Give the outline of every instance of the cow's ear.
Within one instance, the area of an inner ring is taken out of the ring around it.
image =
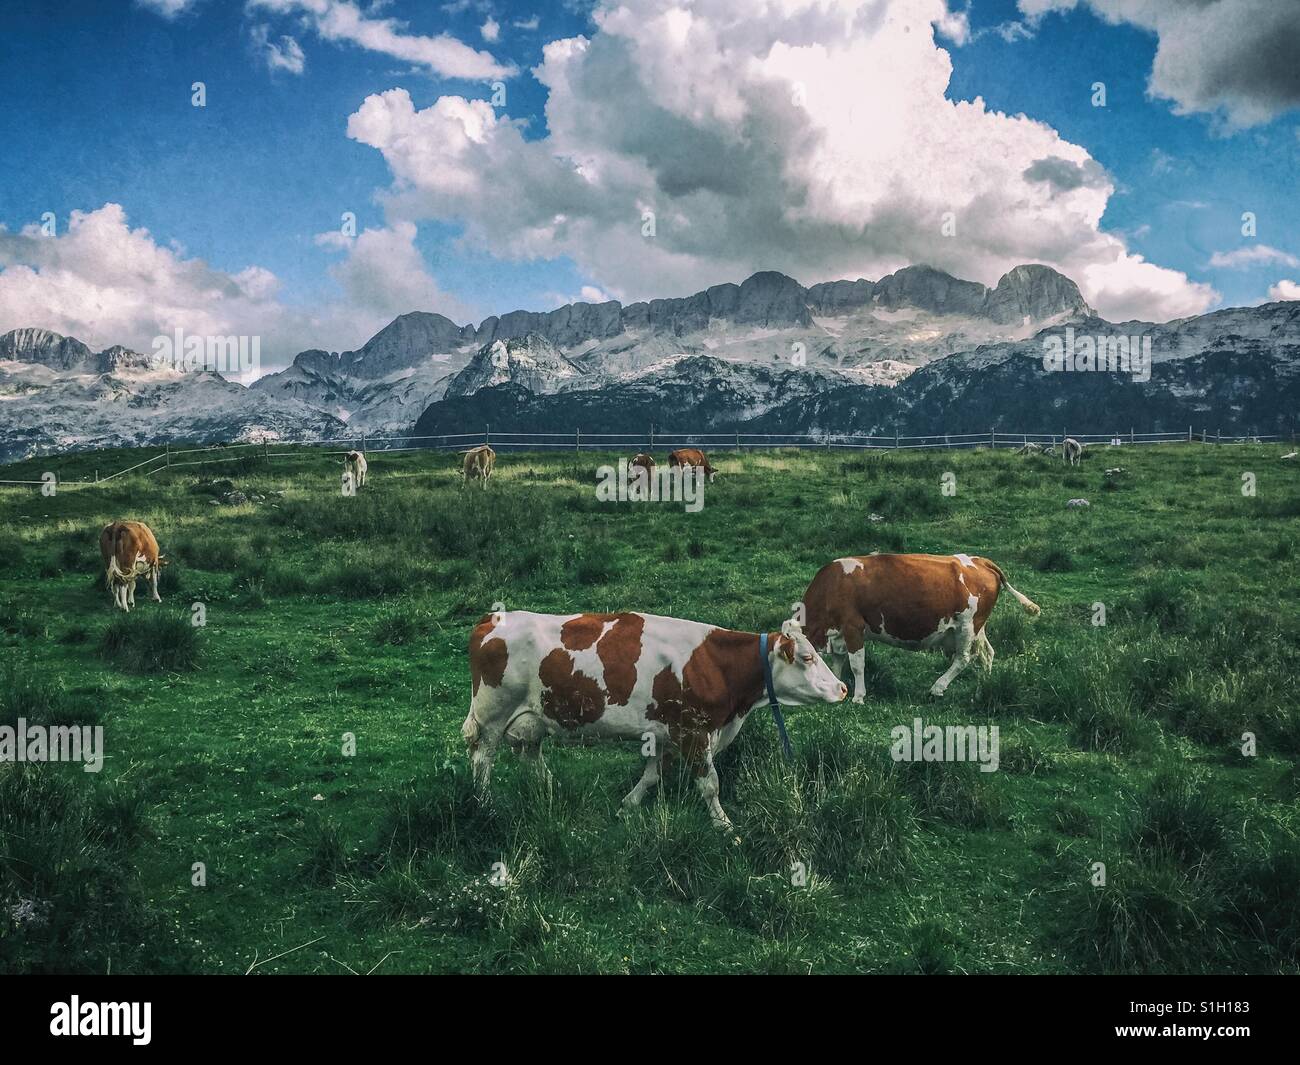
[[[795,641],[783,635],[778,638],[778,653],[789,663],[793,663],[795,658]]]

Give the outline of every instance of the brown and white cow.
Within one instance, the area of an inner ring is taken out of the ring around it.
[[[353,450],[345,453],[342,480],[344,494],[351,494],[366,485],[368,474],[368,465],[366,457],[362,452]]]
[[[652,455],[645,453],[638,453],[635,457],[630,460],[628,464],[630,470],[638,468],[644,469],[648,473],[652,473],[655,468],[656,464]]]
[[[473,477],[480,480],[485,490],[493,470],[496,456],[495,451],[489,446],[485,444],[476,447],[464,452],[463,476],[465,484]]]
[[[680,467],[685,468],[696,467],[703,470],[709,483],[713,483],[716,473],[704,452],[695,448],[682,448],[670,452],[668,459],[670,467]]]
[[[940,696],[976,653],[986,671],[992,668],[994,652],[983,629],[1002,588],[1006,588],[1032,617],[1041,613],[1039,607],[1009,584],[1002,570],[990,560],[970,555],[876,554],[838,559],[822,568],[810,584],[803,599],[805,628],[813,645],[823,654],[838,675],[847,659],[852,668],[855,686],[854,702],[862,703],[865,693],[865,643],[869,640],[914,650],[938,650],[950,656],[950,665],[931,687],[931,695]]]
[[[152,600],[161,602],[158,590],[159,573],[168,561],[161,556],[156,539],[147,524],[135,521],[121,521],[108,524],[101,530],[100,541],[101,554],[105,567],[105,581],[116,606],[127,612],[135,605],[135,586],[138,577],[148,575],[151,582]]]
[[[767,703],[759,634],[727,630],[701,623],[641,613],[550,615],[518,611],[487,614],[473,630],[469,645],[472,694],[470,711],[462,727],[480,794],[486,800],[494,752],[503,739],[548,775],[541,758],[540,742],[549,735],[577,740],[633,741],[644,745],[649,735],[656,739],[639,782],[624,799],[625,806],[636,806],[660,778],[663,757],[674,750],[687,762],[716,826],[731,827],[719,803],[714,757],[734,739],[752,709]],[[842,700],[848,691],[817,654],[795,621],[769,636],[768,656],[777,700],[790,705]]]

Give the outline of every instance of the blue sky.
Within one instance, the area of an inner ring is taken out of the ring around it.
[[[13,235],[53,211],[62,235],[72,211],[92,212],[111,202],[181,264],[199,259],[217,274],[234,276],[254,265],[279,279],[274,301],[285,312],[284,343],[291,343],[299,308],[324,333],[338,324],[324,309],[357,304],[356,329],[366,331],[393,309],[364,291],[364,259],[346,282],[336,272],[348,252],[319,242],[351,210],[363,231],[410,221],[432,296],[459,320],[518,308],[545,309],[582,294],[680,295],[701,279],[740,280],[747,269],[790,268],[805,284],[916,257],[915,240],[821,263],[811,251],[780,263],[761,240],[730,245],[713,259],[684,243],[644,275],[623,268],[628,256],[591,249],[609,220],[593,209],[581,232],[517,242],[488,215],[480,216],[436,181],[409,203],[393,206],[406,150],[395,136],[378,147],[348,135],[349,120],[372,95],[403,88],[416,115],[443,97],[490,98],[490,79],[458,77],[313,29],[309,12],[283,0],[246,4],[234,0],[73,0],[65,3],[11,5],[0,45],[0,84],[6,164],[0,171],[0,224]],[[1036,119],[1096,160],[1113,186],[1096,230],[1117,236],[1127,251],[1214,290],[1217,306],[1261,302],[1282,279],[1300,280],[1300,210],[1295,195],[1300,149],[1300,111],[1279,105],[1267,120],[1234,125],[1230,108],[1176,113],[1179,103],[1148,92],[1159,37],[1141,25],[1108,23],[1074,0],[1035,0],[1066,8],[1029,23],[1014,0],[971,0],[964,32],[935,40],[952,62],[948,101],[983,99],[988,109]],[[355,9],[410,39],[449,36],[519,73],[504,78],[520,138],[535,149],[548,145],[547,90],[531,73],[546,42],[598,34],[588,3],[394,2]],[[262,36],[273,45],[290,36],[302,56],[301,70],[271,68]],[[516,144],[489,180],[516,180],[532,155]],[[1016,247],[954,257],[959,265],[988,262],[994,276]],[[318,337],[304,326],[301,339],[339,348],[359,343],[365,336]],[[620,134],[614,120],[600,131],[584,131],[593,152]],[[0,329],[27,323],[0,299]],[[191,106],[191,83],[206,84],[207,107]],[[1231,254],[1260,246],[1270,249],[1245,266]],[[1107,107],[1090,106],[1091,85],[1106,84]],[[1245,210],[1259,218],[1254,239],[1240,234]],[[39,277],[23,288],[39,317]],[[67,324],[70,310],[51,306],[50,322]],[[488,19],[498,26],[495,41],[484,38]],[[639,146],[619,158],[648,159]],[[672,272],[688,253],[694,268]],[[997,159],[964,161],[975,170]],[[702,202],[682,199],[683,213]]]

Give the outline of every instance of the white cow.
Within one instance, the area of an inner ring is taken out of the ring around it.
[[[1064,462],[1072,466],[1077,466],[1083,454],[1084,445],[1072,438],[1066,437],[1063,442],[1063,448],[1062,453]]]
[[[518,611],[492,613],[481,620],[470,637],[471,707],[462,729],[481,796],[486,800],[494,751],[502,739],[546,773],[539,745],[546,736],[639,743],[647,760],[641,779],[623,801],[634,807],[659,780],[665,754],[678,751],[689,766],[716,826],[732,827],[718,800],[719,784],[712,759],[733,740],[752,710],[768,703],[760,634],[733,631],[691,621],[639,613],[552,615]],[[790,705],[842,701],[848,691],[820,658],[796,622],[787,621],[779,633],[769,633],[766,658],[777,700]]]
[[[368,463],[363,453],[354,450],[347,453],[344,458],[344,465],[342,479],[344,493],[349,494],[365,486],[367,482],[368,470]]]

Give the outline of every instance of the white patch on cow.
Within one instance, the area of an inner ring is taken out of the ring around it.
[[[863,568],[863,563],[857,558],[847,557],[836,560],[843,570],[845,574],[851,574],[857,570]]]
[[[969,555],[962,553],[956,553],[954,556],[962,566],[969,567],[973,567],[974,563]]]

